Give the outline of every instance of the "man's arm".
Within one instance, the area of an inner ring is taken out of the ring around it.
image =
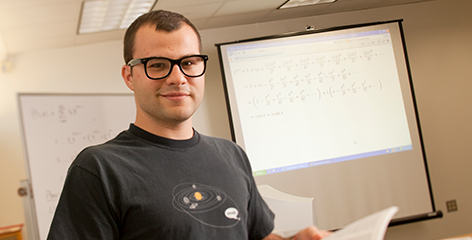
[[[111,208],[108,204],[107,197],[103,189],[103,185],[97,177],[84,169],[73,164],[69,170],[64,186],[49,232],[47,240],[80,240],[119,239],[119,230],[115,220]]]
[[[289,239],[285,238],[282,237],[276,234],[270,234],[262,240],[319,240],[330,235],[331,233],[332,232],[321,230],[314,226],[312,226],[302,230],[293,237]]]

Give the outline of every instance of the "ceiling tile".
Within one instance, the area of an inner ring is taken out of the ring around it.
[[[239,14],[244,13],[263,11],[270,11],[275,10],[287,0],[240,0],[238,1],[227,1],[223,6],[214,16],[222,16]]]
[[[83,1],[81,0],[21,0],[9,1],[1,0],[0,3],[0,8],[3,9],[7,9],[11,10],[16,9],[20,9],[35,8],[43,6],[51,6],[59,4],[63,4],[74,3],[79,4]]]
[[[119,40],[123,39],[126,30],[124,29],[118,29],[120,30],[115,30],[96,33],[85,34],[77,35],[74,41],[75,44],[82,44],[98,42],[105,41]]]
[[[207,19],[213,16],[215,13],[223,4],[222,2],[217,2],[215,3],[201,4],[196,6],[190,7],[184,7],[180,6],[164,8],[166,10],[177,12],[185,16],[192,21],[196,19]],[[159,6],[157,6],[153,9],[159,9]]]
[[[0,20],[0,26],[3,28],[7,28],[28,27],[33,25],[40,26],[44,24],[56,23],[59,21],[78,21],[79,17],[81,3],[67,1],[63,3],[49,5],[30,6],[23,8],[8,7],[5,11],[1,9]]]
[[[330,6],[330,4],[320,4],[318,5],[314,5],[299,7],[293,8],[279,9],[271,12],[266,16],[264,20],[267,21],[282,20],[292,18],[294,18],[290,16],[305,17],[317,15],[321,12],[326,8]]]
[[[334,4],[332,4],[327,8],[322,11],[321,14],[327,14],[332,13],[343,12],[361,10],[368,9],[370,8],[381,0],[365,0],[361,1],[355,0],[337,0],[339,1]]]
[[[25,27],[17,28],[13,28],[5,29],[4,32],[7,36],[5,39],[9,40],[12,39],[17,39],[22,38],[31,40],[35,39],[44,38],[52,38],[60,36],[71,35],[75,35],[76,31],[77,23],[74,21],[63,21],[59,22],[53,23],[43,25],[39,27],[33,25]]]
[[[155,9],[168,9],[172,8],[179,7],[179,8],[184,7],[190,10],[197,6],[201,5],[214,4],[220,4],[220,5],[227,1],[228,0],[159,0],[156,4]]]
[[[204,28],[218,28],[227,26],[231,26],[248,24],[262,21],[267,14],[267,12],[263,11],[261,12],[254,12],[242,14],[233,15],[229,16],[220,16],[214,17],[208,20],[209,21],[205,24]]]
[[[51,47],[51,44],[46,44],[48,41],[58,45],[63,38],[72,39],[76,36],[75,31],[78,24],[74,21],[57,21],[59,22],[44,24],[34,25],[30,25],[22,27],[6,28],[2,30],[2,34],[4,37],[4,41],[5,47],[11,54],[19,52],[21,48],[28,49],[41,49],[46,47],[44,44]],[[74,44],[70,41],[65,43],[61,43],[60,46],[64,46],[64,44]]]

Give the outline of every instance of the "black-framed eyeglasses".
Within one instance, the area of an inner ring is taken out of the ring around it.
[[[206,68],[206,63],[209,58],[207,55],[190,55],[176,60],[163,57],[152,57],[137,59],[133,59],[129,61],[127,65],[131,67],[142,63],[147,77],[151,79],[156,80],[163,79],[170,75],[172,71],[174,65],[178,65],[181,71],[185,76],[190,77],[198,77],[202,76],[205,72]]]

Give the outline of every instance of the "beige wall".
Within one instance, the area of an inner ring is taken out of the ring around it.
[[[202,106],[195,116],[195,126],[202,133],[226,138],[230,138],[223,88],[216,50],[213,44],[243,39],[303,30],[307,24],[320,28],[386,20],[402,19],[415,89],[436,207],[445,213],[443,218],[393,227],[388,230],[386,239],[437,239],[472,232],[472,173],[472,161],[468,150],[472,147],[469,139],[472,134],[472,80],[472,16],[469,12],[472,7],[472,0],[438,0],[429,2],[370,10],[320,16],[202,31],[205,53],[210,55],[210,63],[206,78],[206,96]],[[20,92],[47,93],[114,93],[129,92],[120,78],[121,56],[121,40],[113,42],[24,54],[12,57],[13,69],[9,72],[0,74],[0,226],[25,222],[21,198],[16,193],[20,181],[27,176],[23,150],[21,131],[16,95]],[[445,202],[456,198],[458,205],[458,212],[447,213]]]

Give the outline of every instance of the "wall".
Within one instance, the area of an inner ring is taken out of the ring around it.
[[[24,218],[22,200],[16,193],[19,186],[20,180],[27,178],[25,159],[17,100],[17,93],[58,93],[123,92],[128,90],[122,82],[119,69],[121,65],[120,42],[107,43],[68,49],[61,49],[44,52],[40,52],[11,57],[13,68],[10,72],[0,74],[0,177],[0,227],[25,222]]]
[[[437,239],[472,232],[472,193],[471,189],[472,181],[472,162],[469,155],[472,117],[472,93],[472,71],[470,67],[472,60],[472,16],[468,12],[472,7],[472,0],[438,0],[429,2],[377,9],[303,18],[202,31],[205,53],[210,55],[209,68],[206,77],[206,95],[202,105],[195,117],[195,127],[202,133],[226,138],[230,138],[223,88],[216,50],[213,44],[243,39],[303,30],[307,24],[320,28],[386,20],[403,19],[403,23],[421,125],[423,133],[436,208],[442,210],[445,214],[443,218],[393,227],[388,230],[386,239]],[[121,80],[120,69],[122,64],[121,51],[121,40],[105,43],[19,55],[12,58],[13,70],[8,73],[0,73],[0,191],[0,226],[24,222],[22,203],[16,192],[20,180],[26,178],[26,172],[16,94],[20,92],[71,93],[113,93],[130,92]],[[445,202],[452,199],[457,199],[459,211],[447,213]]]

